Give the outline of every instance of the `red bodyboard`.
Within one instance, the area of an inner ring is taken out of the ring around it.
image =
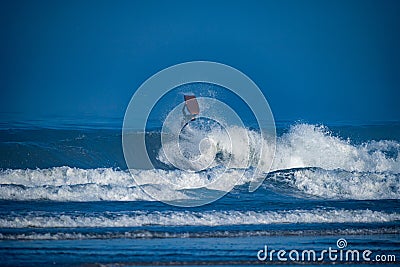
[[[197,101],[195,96],[193,95],[184,95],[185,103],[186,101],[186,106],[188,110],[192,115],[196,115],[199,114],[199,105]]]

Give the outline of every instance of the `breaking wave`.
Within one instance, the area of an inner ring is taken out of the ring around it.
[[[307,124],[298,124],[291,127],[288,131],[277,138],[275,155],[271,154],[272,149],[267,140],[261,140],[255,131],[237,127],[230,130],[232,134],[229,138],[217,128],[207,133],[207,137],[218,149],[201,151],[215,163],[209,168],[200,172],[186,172],[175,169],[131,170],[133,177],[128,171],[111,168],[96,168],[86,169],[63,166],[41,169],[0,169],[0,200],[39,200],[43,199],[58,201],[135,201],[142,200],[149,201],[154,200],[143,192],[139,186],[146,186],[146,191],[153,190],[160,200],[177,200],[190,199],[187,190],[205,187],[215,190],[224,190],[209,182],[221,177],[228,180],[235,179],[246,170],[244,177],[238,181],[238,186],[244,186],[251,180],[255,167],[248,159],[249,153],[253,156],[259,153],[259,148],[263,145],[263,157],[275,157],[269,174],[269,166],[260,165],[263,178],[267,178],[264,183],[264,189],[272,183],[283,189],[288,189],[316,197],[338,199],[400,199],[400,142],[390,140],[370,141],[355,145],[348,139],[344,139],[334,135],[326,127]],[[142,184],[136,185],[134,177],[139,175]],[[158,159],[168,164],[160,151]],[[228,150],[230,139],[234,144],[234,149]],[[249,140],[242,137],[248,133]]]
[[[290,128],[288,132],[277,138],[275,156],[271,144],[266,140],[261,138],[257,132],[236,126],[229,129],[230,136],[217,127],[213,129],[207,134],[207,138],[215,145],[217,149],[204,149],[205,157],[207,162],[214,160],[213,166],[226,164],[230,168],[246,168],[251,166],[256,167],[248,158],[258,158],[260,152],[262,152],[261,163],[258,167],[265,171],[273,171],[287,169],[310,167],[317,167],[329,170],[340,169],[348,171],[371,172],[383,172],[400,173],[400,143],[392,140],[371,141],[358,145],[352,144],[350,139],[345,140],[332,134],[327,127],[307,124],[296,124]],[[180,146],[187,147],[196,147],[199,142],[194,138],[185,138]],[[191,136],[200,136],[204,135],[200,129],[192,129]],[[275,157],[270,170],[268,164],[262,166],[262,162],[268,162],[267,158]],[[159,159],[165,163],[170,164],[160,149]],[[174,151],[168,155],[179,155],[178,151]],[[259,150],[262,146],[263,151]],[[248,139],[243,137],[247,135]]]
[[[140,230],[128,230],[125,228],[119,228],[102,232],[94,232],[87,229],[81,229],[75,228],[70,231],[57,231],[57,228],[53,231],[47,231],[51,229],[44,229],[28,230],[21,233],[0,233],[0,240],[73,240],[96,239],[140,239],[171,238],[220,238],[270,236],[310,236],[329,235],[333,236],[354,235],[399,234],[399,227],[394,226],[392,227],[366,228],[362,227],[358,228],[334,229],[328,229],[284,230],[217,230],[193,232],[189,231],[183,231],[179,232],[173,231],[162,231]]]
[[[130,227],[153,226],[216,226],[239,225],[260,225],[285,224],[289,223],[296,224],[301,223],[305,224],[314,223],[372,223],[395,222],[400,220],[400,214],[377,211],[373,211],[368,209],[360,210],[332,209],[334,210],[318,209],[311,210],[253,211],[205,211],[201,212],[185,211],[155,211],[151,212],[145,211],[110,212],[96,213],[58,213],[54,214],[50,212],[29,212],[25,214],[11,214],[0,219],[0,228],[85,228],[108,227]]]

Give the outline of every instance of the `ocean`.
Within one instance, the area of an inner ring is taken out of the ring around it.
[[[373,263],[399,263],[400,256],[400,122],[358,123],[338,122],[324,125],[301,122],[278,121],[275,158],[270,171],[263,174],[265,179],[255,192],[249,192],[249,180],[245,173],[233,189],[215,202],[196,207],[180,207],[168,205],[162,201],[190,200],[198,196],[210,194],[219,189],[195,188],[221,173],[220,169],[228,159],[241,159],[241,153],[253,148],[242,147],[230,155],[224,155],[224,151],[213,151],[216,163],[199,172],[184,172],[172,167],[160,152],[160,132],[156,127],[146,134],[146,145],[156,169],[150,170],[132,170],[133,176],[127,169],[121,143],[122,134],[119,120],[90,123],[55,120],[55,124],[41,121],[4,123],[0,124],[0,257],[2,266],[137,266],[166,265],[171,266],[281,264],[303,264],[316,265],[322,263],[361,265]],[[198,128],[216,144],[223,143],[222,137],[209,128]],[[224,173],[226,179],[234,179],[240,170],[232,167]],[[143,189],[155,191],[159,200],[152,199]],[[234,131],[253,133],[257,129],[241,128]],[[140,177],[145,184],[138,185],[133,175]],[[174,180],[176,187],[165,183],[165,178]],[[252,173],[253,167],[249,166],[246,173]],[[359,254],[349,259],[356,249]]]

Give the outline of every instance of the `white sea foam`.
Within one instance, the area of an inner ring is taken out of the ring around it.
[[[98,169],[91,169],[87,170],[83,169],[66,167],[55,167],[50,169],[22,170],[6,170],[0,172],[0,199],[15,200],[40,200],[42,199],[60,201],[98,201],[102,200],[117,201],[128,201],[143,200],[150,201],[154,200],[143,191],[140,187],[135,184],[133,177],[127,171],[114,170],[110,168]],[[167,186],[160,187],[158,184],[147,185],[145,184],[140,186],[146,188],[146,190],[154,192],[159,198],[159,200],[167,200],[187,199],[188,197],[183,193]],[[159,181],[164,172],[160,170],[152,172],[159,174]],[[145,171],[140,175],[151,175]]]
[[[351,144],[350,140],[344,140],[333,135],[326,127],[306,124],[298,124],[291,127],[289,132],[278,138],[277,147],[274,163],[272,168],[273,170],[297,168],[302,167],[317,167],[329,170],[340,169],[348,171],[373,172],[385,172],[400,173],[400,142],[384,140],[378,141],[372,141],[359,145],[355,145]],[[391,151],[395,152],[393,157],[388,156],[384,153]]]
[[[256,161],[249,161],[249,158],[259,158],[260,152],[260,148],[263,147],[260,167],[262,171],[277,170],[307,167],[317,167],[329,170],[340,169],[349,171],[372,172],[385,172],[400,173],[400,142],[384,140],[380,141],[372,141],[359,145],[354,145],[348,140],[344,140],[339,137],[333,135],[326,127],[307,124],[297,124],[291,127],[289,131],[281,136],[277,140],[275,157],[271,169],[268,163],[273,156],[271,144],[266,140],[261,139],[259,135],[254,131],[238,127],[233,127],[229,128],[230,137],[218,128],[209,132],[207,136],[216,146],[218,150],[206,150],[204,156],[208,161],[216,160],[212,166],[223,165],[228,168],[245,168],[249,166],[255,167]],[[170,163],[161,153],[158,158],[165,163]],[[194,142],[192,146],[198,145],[196,140],[189,139],[183,142]],[[394,151],[394,157],[387,156],[386,151]],[[179,156],[177,150],[170,154]],[[243,138],[246,134],[249,138]]]
[[[27,187],[48,186],[56,186],[75,185],[86,184],[109,185],[117,185],[129,187],[135,185],[133,177],[128,172],[115,170],[111,168],[85,169],[74,168],[65,166],[63,167],[57,167],[45,169],[36,169],[32,170],[30,169],[23,170],[19,169],[15,170],[8,169],[0,172],[0,178],[1,184],[14,184],[23,185]]]
[[[298,169],[276,172],[269,176],[265,186],[271,181],[282,182],[290,188],[294,188],[303,193],[313,196],[332,199],[356,199],[360,200],[369,199],[400,199],[400,174],[384,173],[349,172],[342,170],[326,170],[318,168],[306,168],[304,169]]]
[[[224,186],[219,187],[220,184],[224,184],[226,180],[233,180],[242,175],[242,171],[235,169],[225,170],[221,168],[198,173],[194,173],[177,170],[172,171],[158,170],[134,170],[132,175],[141,177],[142,185],[138,186],[131,175],[125,171],[106,169],[92,169],[88,170],[66,167],[58,167],[44,170],[12,170],[0,171],[0,199],[11,200],[39,200],[44,199],[58,201],[98,201],[102,200],[119,201],[137,201],[141,200],[150,201],[154,200],[139,187],[145,187],[147,192],[151,190],[161,200],[183,200],[191,198],[182,189],[198,188],[204,186],[210,189],[223,190]],[[273,181],[280,182],[281,189],[294,189],[309,195],[326,198],[341,199],[400,199],[400,174],[389,173],[350,172],[342,170],[327,170],[319,168],[305,168],[280,171],[270,174],[264,184],[266,186]],[[252,177],[251,171],[238,181],[238,185],[248,183]],[[220,178],[220,182],[214,184],[209,182]]]
[[[57,167],[46,169],[0,170],[0,199],[15,200],[28,200],[45,199],[61,201],[88,201],[111,200],[131,201],[140,200],[153,200],[142,191],[135,182],[140,181],[140,186],[146,186],[148,191],[153,190],[160,200],[182,200],[190,197],[180,190],[204,187],[216,190],[224,190],[230,181],[235,181],[239,185],[249,182],[252,178],[253,171],[247,167],[255,164],[247,158],[259,155],[261,144],[264,150],[262,155],[272,158],[272,151],[266,140],[261,140],[256,132],[234,126],[230,131],[233,135],[229,138],[220,129],[207,133],[207,137],[216,145],[217,151],[204,149],[207,158],[214,160],[213,167],[201,172],[189,172],[178,170],[131,170],[133,176],[128,172],[110,168],[88,169],[65,167]],[[289,131],[278,138],[276,154],[272,167],[275,179],[288,182],[290,186],[310,195],[329,198],[350,199],[400,199],[399,183],[400,177],[400,144],[395,141],[372,141],[359,145],[354,145],[348,140],[344,140],[331,134],[325,127],[306,124],[299,124],[291,127]],[[261,171],[269,170],[268,160],[262,161]],[[245,140],[242,136],[247,133],[250,138]],[[231,139],[234,147],[229,149]],[[304,168],[296,170],[292,168]],[[245,175],[240,179],[244,171]]]
[[[219,190],[224,188],[224,186],[219,187],[225,180],[230,181],[234,179],[239,175],[241,171],[233,169],[229,170],[217,169],[199,173],[194,173],[177,170],[168,171],[159,169],[151,170],[132,170],[133,177],[128,171],[114,170],[110,168],[92,169],[87,170],[85,169],[73,168],[64,166],[47,169],[25,170],[10,170],[0,171],[0,199],[13,200],[39,200],[44,199],[58,201],[98,201],[102,200],[119,201],[132,201],[141,200],[150,201],[154,200],[141,189],[145,188],[146,192],[153,192],[152,195],[156,195],[158,200],[184,200],[189,198],[182,190],[202,187],[208,185],[209,189]],[[134,178],[139,176],[142,183],[138,186]],[[223,177],[215,184],[209,182],[215,180],[220,176]]]
[[[182,134],[183,138],[180,141],[179,146],[174,145],[175,140],[170,143],[165,143],[163,148],[159,152],[158,159],[165,164],[172,166],[187,166],[188,169],[202,169],[201,167],[206,165],[210,167],[221,166],[228,168],[247,168],[251,166],[255,166],[261,152],[260,148],[263,148],[263,158],[261,159],[265,164],[264,169],[267,169],[272,161],[273,155],[273,151],[271,145],[265,140],[261,139],[257,132],[236,126],[232,126],[224,130],[219,127],[206,131],[205,130],[187,127],[186,131]],[[204,149],[198,149],[203,139],[206,139],[211,144]],[[201,161],[191,161],[190,159],[199,158],[199,150],[201,150]],[[182,157],[181,153],[179,149],[183,150],[182,153],[187,157]]]
[[[30,229],[23,233],[0,233],[0,240],[72,240],[95,239],[143,239],[166,238],[213,238],[236,237],[269,236],[311,236],[332,235],[336,236],[351,235],[395,234],[399,233],[399,227],[382,227],[378,228],[347,228],[343,229],[295,230],[222,230],[215,230],[208,228],[205,232],[201,231],[178,231],[157,231],[141,230],[123,231],[127,228],[117,228],[117,230],[107,231],[88,232],[86,228],[82,229],[74,228],[69,231],[66,229],[47,231],[43,229],[33,230]]]
[[[373,223],[392,222],[400,220],[400,213],[389,213],[378,211],[373,211],[368,209],[362,210],[334,210],[314,209],[312,210],[265,211],[261,212],[251,211],[212,211],[198,212],[182,211],[146,212],[142,211],[126,212],[115,212],[76,214],[58,213],[31,212],[25,215],[18,215],[12,214],[0,219],[0,228],[25,228],[29,227],[40,228],[60,228],[125,227],[156,226],[215,226],[238,225],[262,225],[294,223]]]

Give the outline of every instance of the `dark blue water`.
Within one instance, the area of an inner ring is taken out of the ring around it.
[[[144,192],[127,169],[121,147],[121,130],[116,123],[103,122],[88,124],[67,123],[59,124],[47,121],[38,123],[5,123],[0,130],[0,253],[3,265],[89,265],[93,264],[158,265],[234,265],[263,264],[257,257],[257,252],[266,246],[275,250],[316,250],[317,255],[330,247],[337,249],[337,239],[344,238],[347,242],[345,249],[371,250],[373,261],[377,255],[394,255],[400,261],[400,123],[377,123],[373,125],[341,123],[324,126],[302,123],[278,122],[277,150],[271,171],[265,174],[265,180],[255,193],[249,192],[249,180],[240,180],[233,190],[217,201],[200,207],[188,208],[174,207],[155,200]],[[161,134],[155,129],[145,137],[150,156],[156,167],[153,171],[135,170],[134,174],[149,181],[145,186],[158,190],[160,200],[179,200],[194,197],[190,190],[180,190],[218,173],[218,166],[198,173],[187,174],[173,168],[159,156]],[[178,187],[167,187],[162,178],[177,179]],[[229,179],[237,174],[233,168],[225,174]],[[276,257],[267,263],[282,263]],[[225,165],[223,156],[217,161],[221,165]],[[351,264],[369,263],[362,259]],[[210,190],[203,189],[202,194],[208,194]],[[331,262],[325,258],[322,262]]]

